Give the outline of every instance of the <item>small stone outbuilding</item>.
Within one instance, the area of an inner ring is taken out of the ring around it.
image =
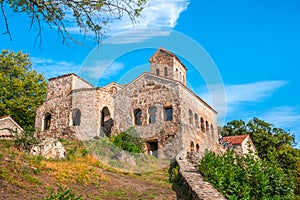
[[[35,127],[41,130],[38,135],[42,138],[47,137],[76,137],[86,140],[116,134],[121,131],[125,131],[133,125],[139,134],[146,142],[146,151],[157,157],[164,158],[172,158],[182,149],[189,151],[198,151],[202,149],[212,150],[218,146],[217,121],[217,112],[209,105],[186,86],[186,73],[187,69],[177,56],[163,48],[159,48],[149,60],[150,64],[150,72],[143,73],[127,85],[123,85],[113,82],[103,87],[95,87],[75,74],[67,74],[49,79],[48,86],[48,93],[46,101],[37,109],[36,116]]]
[[[232,148],[235,152],[236,155],[243,156],[250,153],[250,154],[255,155],[256,150],[254,145],[249,135],[247,134],[242,135],[230,136],[223,137],[223,146],[226,148]]]
[[[13,139],[13,133],[10,131],[14,131],[18,133],[20,133],[24,130],[9,116],[3,116],[1,117],[0,118],[0,139],[3,140],[8,140]]]

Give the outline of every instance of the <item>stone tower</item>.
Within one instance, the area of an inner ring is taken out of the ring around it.
[[[178,81],[186,85],[186,71],[187,69],[184,65],[177,57],[177,56],[163,48],[159,48],[149,60],[150,64],[150,73],[157,74],[155,75],[166,77],[170,79]]]

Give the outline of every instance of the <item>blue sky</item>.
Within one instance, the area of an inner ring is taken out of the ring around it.
[[[290,130],[296,135],[298,141],[300,141],[300,102],[299,88],[300,84],[299,74],[300,58],[300,0],[231,0],[227,1],[219,0],[149,0],[149,4],[142,14],[143,18],[133,27],[127,18],[110,24],[109,36],[117,35],[123,31],[134,30],[134,36],[121,41],[122,45],[128,45],[134,43],[143,43],[156,37],[168,37],[173,29],[191,38],[202,46],[214,62],[220,73],[224,84],[226,95],[226,108],[225,121],[236,119],[242,119],[246,121],[254,117],[258,117],[277,126]],[[34,47],[34,37],[36,33],[35,29],[28,31],[29,20],[20,15],[8,13],[14,41],[10,42],[8,36],[0,35],[0,45],[2,49],[7,49],[29,53],[32,59],[34,68],[45,74],[47,78],[71,72],[93,76],[101,74],[102,78],[98,84],[103,85],[115,80],[124,83],[129,81],[143,71],[148,70],[148,58],[154,53],[155,49],[146,49],[133,51],[121,56],[107,69],[98,63],[97,68],[90,69],[81,67],[87,62],[87,58],[96,45],[87,37],[85,47],[69,43],[69,46],[63,45],[60,37],[55,29],[50,29],[44,24],[42,50]],[[199,95],[210,102],[206,83],[193,65],[182,58],[189,69],[187,76],[190,87]],[[75,37],[82,38],[75,27],[67,27],[73,32]],[[138,31],[146,28],[152,28],[159,31],[147,31],[146,35]],[[0,22],[1,32],[4,32],[4,24],[2,16]]]

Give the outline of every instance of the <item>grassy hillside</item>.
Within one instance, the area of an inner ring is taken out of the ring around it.
[[[162,169],[154,172],[141,174],[125,173],[105,166],[99,161],[90,155],[80,141],[64,141],[62,142],[68,153],[66,160],[47,160],[39,156],[33,156],[20,152],[13,147],[13,141],[0,141],[0,199],[41,199],[48,196],[51,191],[55,192],[61,185],[72,189],[73,193],[86,199],[141,199],[145,200],[150,199],[176,199],[176,192],[172,190],[172,185],[169,181],[168,167]]]

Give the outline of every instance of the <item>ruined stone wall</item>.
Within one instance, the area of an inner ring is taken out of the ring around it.
[[[135,125],[135,127],[141,137],[148,141],[158,141],[158,155],[161,159],[165,157],[170,158],[174,157],[181,149],[180,133],[181,108],[178,91],[178,83],[164,79],[149,74],[145,74],[131,84],[121,92],[114,97],[115,117],[114,115],[115,124],[114,128],[123,131],[134,125],[134,110],[137,109],[142,109],[142,125]],[[164,120],[165,115],[164,108],[166,106],[172,106],[173,110],[173,121],[167,121]],[[157,107],[156,120],[154,124],[149,124],[149,108],[153,106]]]
[[[182,135],[183,149],[190,150],[193,148],[193,150],[200,149],[197,151],[204,151],[205,149],[212,150],[218,144],[217,123],[217,113],[210,108],[202,101],[197,97],[193,93],[183,86],[180,86],[179,89],[180,100],[182,107]],[[204,132],[201,128],[201,117],[204,122]],[[206,125],[206,121],[208,122],[209,128],[207,129]],[[195,114],[198,116],[198,120],[196,119]],[[189,118],[191,113],[191,119]]]
[[[43,131],[39,136],[43,137],[48,136],[46,135],[55,137],[63,132],[68,128],[69,124],[69,117],[71,110],[71,98],[72,84],[73,80],[72,76],[67,76],[63,77],[54,79],[50,79],[48,86],[47,100],[40,106],[36,109],[36,115],[35,126],[38,130]],[[44,130],[45,116],[48,112],[51,116],[51,121],[49,130]]]
[[[66,136],[66,137],[70,136],[72,138],[74,137],[75,129],[72,129],[72,112],[73,108],[72,103],[72,93],[73,89],[80,88],[92,88],[93,86],[77,76],[73,74],[69,74],[50,79],[48,83],[48,89],[47,98],[45,102],[36,110],[36,115],[35,126],[39,131],[38,136],[42,138],[48,137],[48,136],[56,138]],[[50,113],[51,119],[50,128],[47,130],[45,130],[45,115]]]

